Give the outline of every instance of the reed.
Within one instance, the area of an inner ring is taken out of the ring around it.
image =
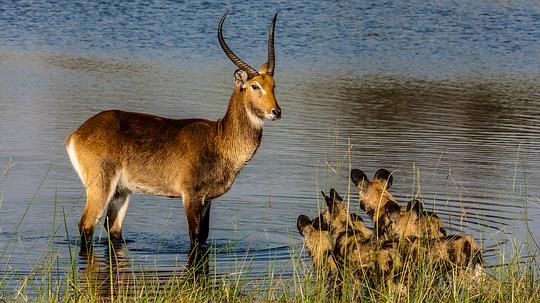
[[[415,284],[410,285],[405,294],[382,285],[373,285],[367,277],[359,277],[345,266],[344,279],[340,285],[326,274],[326,268],[313,268],[301,244],[299,236],[291,234],[289,252],[291,257],[284,266],[270,261],[267,272],[263,274],[252,269],[253,258],[248,254],[244,256],[231,255],[224,267],[235,269],[227,274],[215,274],[216,257],[235,253],[239,242],[232,234],[229,246],[222,248],[211,248],[209,255],[210,273],[204,276],[196,275],[193,270],[185,270],[180,263],[178,271],[162,275],[158,267],[141,269],[133,265],[138,261],[123,257],[121,248],[116,247],[109,241],[101,247],[105,252],[103,258],[87,258],[86,262],[81,261],[76,242],[78,235],[69,235],[66,221],[69,210],[58,208],[56,202],[51,209],[53,219],[57,213],[62,213],[61,220],[51,219],[50,237],[39,258],[32,264],[29,271],[23,272],[10,265],[16,243],[16,235],[0,247],[0,302],[231,302],[327,302],[331,301],[346,302],[356,301],[393,302],[540,302],[540,268],[538,262],[539,248],[535,241],[533,232],[528,227],[527,199],[523,203],[527,245],[521,245],[523,239],[510,238],[508,243],[488,262],[487,277],[474,285],[455,276],[441,280],[429,264],[421,263],[408,271],[409,276],[398,277],[403,281],[414,277]],[[65,231],[69,257],[61,256],[55,240],[59,231]],[[339,169],[348,169],[346,156],[339,159],[345,166]],[[333,184],[335,180],[330,176],[324,181],[324,185]],[[314,203],[313,209],[323,209],[319,205]],[[17,227],[25,223],[23,215]],[[25,213],[33,204],[33,197]]]

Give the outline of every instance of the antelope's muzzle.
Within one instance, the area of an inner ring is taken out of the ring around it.
[[[277,120],[281,118],[281,109],[279,108],[274,108],[272,111],[272,115],[271,119],[273,120]]]

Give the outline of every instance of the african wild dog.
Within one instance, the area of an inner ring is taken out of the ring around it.
[[[366,239],[371,239],[374,232],[365,226],[361,217],[354,213],[349,213],[347,207],[341,198],[332,187],[329,198],[322,190],[321,192],[328,207],[320,214],[318,222],[323,230],[330,230],[332,227],[336,232],[347,231],[353,231]],[[331,198],[335,199],[335,203],[329,205],[329,201],[332,202]]]
[[[421,259],[434,266],[443,274],[453,268],[457,268],[459,276],[465,275],[475,279],[483,272],[483,259],[482,254],[475,240],[470,236],[452,235],[448,237],[442,222],[436,214],[424,210],[422,203],[417,200],[413,200],[403,207],[398,204],[387,190],[391,187],[393,179],[391,175],[387,170],[381,169],[376,172],[374,180],[370,181],[362,171],[353,168],[351,172],[351,178],[360,191],[361,206],[373,220],[375,228],[379,235],[383,235],[389,239],[400,240],[399,246],[403,259],[408,262],[416,263]]]
[[[331,238],[328,230],[321,230],[318,217],[312,221],[306,215],[300,215],[297,220],[297,226],[299,233],[304,237],[304,244],[310,254],[313,264],[314,270],[321,272],[325,272],[331,276],[335,275],[338,271],[333,253],[333,248]]]
[[[484,267],[483,255],[476,241],[470,235],[451,235],[435,240],[423,239],[412,237],[405,240],[405,245],[400,246],[405,248],[407,255],[403,257],[414,264],[421,262],[434,267],[439,273],[445,275],[455,270],[458,277],[471,280],[476,282],[483,275]]]
[[[358,189],[360,198],[360,206],[372,219],[377,236],[393,240],[407,238],[412,236],[421,238],[436,239],[446,236],[446,231],[442,222],[436,214],[423,210],[422,204],[416,200],[410,201],[406,208],[402,208],[388,191],[392,184],[393,178],[390,172],[384,169],[379,169],[376,173],[373,180],[369,180],[365,173],[357,169],[351,170],[351,179]]]
[[[373,232],[364,225],[362,219],[356,215],[350,215],[342,198],[336,193],[334,189],[331,189],[330,196],[326,196],[324,192],[322,192],[326,202],[327,208],[319,218],[330,230],[334,255],[338,263],[338,267],[352,270],[356,276],[362,276],[367,277],[373,282],[383,282],[389,287],[393,285],[394,275],[402,266],[402,262],[398,249],[393,242],[387,242],[379,241],[373,236]]]

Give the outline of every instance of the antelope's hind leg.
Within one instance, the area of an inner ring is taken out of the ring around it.
[[[94,177],[90,179],[86,179],[90,182],[85,182],[87,199],[85,207],[79,223],[79,229],[81,237],[81,247],[90,247],[92,243],[92,238],[95,227],[116,190],[117,185],[118,183],[119,175],[112,170],[102,169],[102,170],[90,176]]]
[[[127,191],[122,191],[117,188],[113,196],[108,204],[107,216],[104,223],[105,227],[109,234],[110,239],[114,243],[119,243],[123,241],[122,234],[122,225],[129,203],[129,197],[130,193]]]

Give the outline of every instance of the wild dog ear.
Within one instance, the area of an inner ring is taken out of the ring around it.
[[[242,86],[240,87],[245,90],[248,79],[248,74],[244,71],[240,69],[237,69],[234,74],[233,79],[234,82],[236,86]]]
[[[349,216],[350,214],[351,221],[356,222],[364,222],[362,218],[358,215],[355,213],[350,213]]]
[[[301,235],[305,235],[303,233],[303,228],[306,226],[311,224],[311,220],[307,216],[303,215],[300,215],[297,219],[297,226],[298,230]]]
[[[439,231],[443,236],[444,237],[448,236],[447,235],[446,229],[445,228],[441,226],[440,228],[439,226]]]
[[[327,206],[330,211],[332,210],[333,206],[334,202],[333,204],[333,199],[328,196],[327,197],[323,190],[322,192],[321,190],[321,193],[323,196],[325,200]]]
[[[330,193],[330,197],[334,199],[339,201],[343,201],[343,198],[336,192],[334,188],[331,188]]]
[[[393,177],[391,173],[387,170],[385,169],[379,169],[375,174],[374,179],[384,182],[387,182],[386,189],[388,190],[391,186],[393,182]]]
[[[389,201],[385,206],[385,213],[392,222],[397,222],[399,219],[400,214],[401,210],[401,207],[397,202],[393,201]]]
[[[321,220],[320,217],[317,217],[311,221],[311,225],[317,230],[320,230],[321,228],[320,224]]]
[[[333,213],[336,203],[335,203],[333,198],[332,197],[335,192],[331,188],[330,196],[326,196],[326,195],[322,190],[321,192],[324,198],[327,205],[327,207],[330,213]]]
[[[321,190],[321,193],[325,200],[328,205],[330,199],[330,202],[332,202],[330,198],[331,197],[326,196],[325,192]]]
[[[418,214],[419,215],[423,213],[423,205],[419,200],[415,199],[414,199],[409,202],[408,203],[406,209],[408,211],[412,210]]]
[[[329,225],[325,218],[324,213],[325,212],[323,212],[311,222],[311,224],[316,230],[325,231],[329,230]]]
[[[350,174],[351,180],[356,186],[358,186],[363,183],[365,184],[370,181],[369,180],[365,173],[363,171],[356,169],[352,169]]]
[[[325,230],[329,229],[328,228],[324,219],[323,217],[322,219],[322,213],[321,215],[317,217],[311,221],[311,225],[312,225],[314,229],[322,231]]]

